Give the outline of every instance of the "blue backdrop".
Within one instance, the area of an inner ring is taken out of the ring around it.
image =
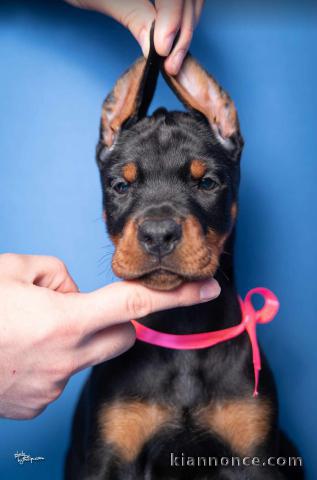
[[[240,293],[259,284],[271,288],[280,296],[281,311],[271,326],[260,328],[261,341],[276,375],[281,407],[280,423],[300,447],[311,480],[317,479],[317,468],[314,464],[316,421],[316,299],[314,262],[316,266],[316,202],[312,192],[316,185],[316,156],[317,14],[313,3],[273,2],[225,2],[213,0],[207,2],[192,48],[194,54],[229,91],[236,102],[246,143],[243,159],[243,174],[236,260]],[[139,48],[129,33],[113,21],[95,13],[77,10],[59,1],[7,1],[0,4],[0,98],[0,251],[57,255],[64,260],[82,290],[91,290],[113,281],[108,258],[100,262],[109,245],[101,218],[101,196],[94,156],[102,100],[118,76],[139,54]],[[60,479],[63,458],[68,440],[71,417],[86,371],[72,379],[61,398],[33,421],[0,421],[0,475],[3,480]],[[162,104],[178,109],[178,103],[161,81],[153,108]],[[17,450],[45,457],[45,462],[20,466],[13,458]]]

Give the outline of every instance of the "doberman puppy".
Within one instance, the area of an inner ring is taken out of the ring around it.
[[[243,146],[236,109],[231,99],[210,75],[188,54],[177,77],[168,76],[152,46],[148,60],[141,58],[119,79],[103,105],[97,160],[100,172],[107,229],[115,247],[112,263],[113,270],[118,277],[137,280],[150,288],[167,290],[176,288],[183,282],[215,277],[223,289],[218,299],[195,306],[170,310],[145,316],[141,323],[162,332],[185,334],[219,330],[241,323],[241,313],[233,276],[233,240],[238,208],[238,192],[240,173],[240,157]],[[236,338],[209,348],[194,350],[176,350],[154,346],[139,341],[126,353],[94,368],[84,389],[75,414],[71,445],[66,463],[65,478],[69,480],[240,479],[259,480],[302,479],[302,468],[268,466],[268,457],[297,456],[297,452],[277,428],[277,403],[274,382],[267,363],[263,361],[258,397],[253,396],[254,381],[251,346],[245,331]],[[186,112],[171,111],[161,108],[148,117],[147,110],[155,90],[156,80],[160,70],[172,89],[187,108]],[[250,459],[244,464],[230,466],[232,457]],[[198,464],[198,457],[213,458],[212,462]],[[259,457],[259,463],[250,464],[253,457]]]

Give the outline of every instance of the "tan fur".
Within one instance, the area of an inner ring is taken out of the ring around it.
[[[165,291],[171,290],[179,286],[183,281],[182,277],[169,271],[159,270],[145,275],[141,280],[142,284],[150,288],[154,288],[155,289]]]
[[[204,161],[196,159],[194,159],[191,163],[190,167],[190,171],[193,178],[196,179],[201,179],[204,175],[206,171],[206,165]]]
[[[107,98],[104,103],[102,111],[102,119],[103,139],[105,144],[109,147],[113,144],[114,138],[121,126],[133,113],[136,107],[136,101],[146,62],[146,60],[142,57],[136,61],[128,71],[124,75],[120,77],[111,93]]]
[[[163,406],[153,403],[146,403],[142,401],[137,400],[130,402],[119,401],[109,406],[105,406],[101,411],[99,417],[99,424],[103,441],[113,446],[122,459],[128,462],[132,461],[138,455],[146,441],[150,439],[162,426],[172,419],[173,411],[172,407]]]
[[[200,409],[196,414],[196,418],[199,423],[218,435],[221,438],[232,448],[233,452],[242,456],[252,455],[256,447],[262,444],[266,439],[270,429],[270,423],[272,415],[270,404],[266,401],[258,399],[247,399],[231,401],[226,401],[222,403],[211,404]]]
[[[132,183],[136,180],[137,176],[137,168],[135,163],[133,162],[129,162],[123,166],[123,171],[122,169],[123,176],[126,181],[130,183]]]
[[[217,128],[224,139],[231,137],[239,129],[236,110],[234,104],[227,93],[221,88],[214,78],[210,75],[189,55],[185,60],[179,73],[176,77],[169,76],[169,80],[177,92],[188,106],[197,110],[204,114],[212,126]]]
[[[120,238],[117,237],[115,245],[116,249],[112,259],[112,268],[115,274],[120,278],[131,279],[138,277],[140,275],[147,273],[147,269],[148,255],[145,253],[140,244],[137,237],[137,223],[133,220],[129,220],[126,225]]]
[[[119,242],[120,238],[120,236],[118,235],[110,235],[110,237],[114,245],[117,246]]]
[[[234,223],[236,220],[238,212],[238,207],[236,202],[234,202],[231,207],[231,214],[232,222]]]
[[[135,221],[131,220],[126,225],[120,238],[115,239],[116,249],[112,261],[112,267],[114,272],[118,277],[128,279],[140,278],[142,283],[151,287],[163,290],[168,290],[176,287],[182,282],[184,277],[192,279],[200,279],[210,277],[214,274],[218,267],[220,257],[227,235],[219,234],[210,229],[205,236],[203,232],[198,220],[193,216],[189,216],[182,223],[182,238],[179,244],[172,253],[162,260],[174,272],[157,271],[153,273],[153,267],[157,260],[152,258],[144,251],[137,238],[137,225]]]
[[[219,255],[221,251],[221,236],[211,230],[205,235],[198,220],[193,216],[188,216],[182,224],[183,230],[182,240],[169,260],[169,265],[179,269],[180,273],[187,277],[198,279],[213,275],[218,267]]]

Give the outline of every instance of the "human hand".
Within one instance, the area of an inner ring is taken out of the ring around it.
[[[139,43],[145,56],[147,56],[149,49],[149,38],[151,25],[155,19],[154,43],[156,51],[161,55],[167,58],[165,62],[165,68],[168,73],[172,75],[176,75],[180,68],[190,45],[193,33],[200,16],[204,2],[204,0],[156,0],[154,5],[148,0],[65,0],[69,3],[78,7],[95,10],[110,16],[128,28]],[[180,32],[178,40],[172,51],[173,43],[178,32]]]
[[[118,355],[132,346],[135,340],[135,331],[129,320],[142,317],[152,312],[169,308],[189,305],[213,299],[219,295],[220,289],[215,280],[184,285],[173,292],[164,292],[152,291],[134,282],[118,282],[90,293],[80,293],[65,266],[60,260],[52,257],[6,254],[2,254],[0,261],[0,416],[19,419],[28,419],[37,415],[61,394],[70,376],[82,369],[95,365]]]

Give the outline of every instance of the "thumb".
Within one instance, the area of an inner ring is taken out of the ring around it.
[[[149,39],[151,26],[155,18],[156,12],[154,6],[147,0],[109,0],[103,2],[103,7],[105,12],[123,25],[128,28],[140,45],[144,55],[147,56],[149,51]]]
[[[181,306],[187,306],[211,300],[217,297],[220,292],[220,288],[216,280],[212,279],[204,282],[197,282],[185,284],[175,290],[166,292],[151,290],[135,282],[117,282],[90,293],[84,295],[79,293],[64,297],[65,301],[72,302],[72,305],[68,304],[70,310],[76,319],[76,323],[80,322],[82,335],[87,335],[110,326],[143,317],[154,312]]]

